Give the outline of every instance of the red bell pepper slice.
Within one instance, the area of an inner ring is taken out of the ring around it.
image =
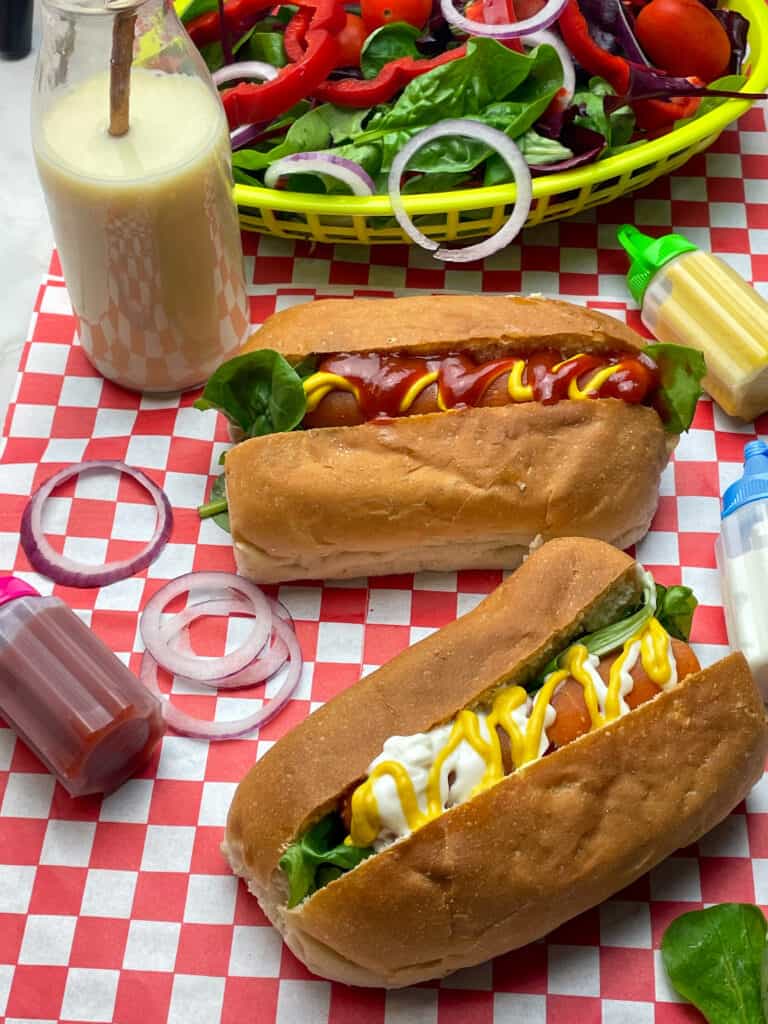
[[[273,5],[262,0],[228,0],[223,7],[225,22],[231,38],[238,39],[252,28]],[[214,10],[195,18],[185,24],[186,30],[198,48],[221,40],[221,21],[219,11]]]
[[[317,88],[337,65],[340,53],[337,35],[345,23],[346,16],[342,0],[299,0],[298,6],[312,14],[304,36],[306,47],[299,60],[282,68],[275,79],[260,84],[242,83],[221,93],[221,97],[230,127],[235,128],[241,125],[272,120],[303,99],[316,94]],[[271,0],[263,9],[267,10],[273,6],[275,0]]]
[[[569,0],[558,21],[558,25],[563,39],[576,61],[589,73],[604,78],[619,96],[625,94],[629,86],[630,68],[629,62],[624,58],[610,53],[602,48],[593,40],[587,23],[578,5],[578,0]]]
[[[418,59],[411,57],[404,57],[390,62],[371,80],[344,79],[335,81],[325,81],[314,89],[314,96],[322,101],[333,103],[341,107],[354,108],[365,108],[387,101],[414,79],[435,68],[466,55],[466,46],[464,45],[432,58]]]

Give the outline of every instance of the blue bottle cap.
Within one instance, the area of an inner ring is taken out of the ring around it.
[[[744,475],[726,489],[723,498],[723,506],[721,518],[725,518],[733,512],[747,504],[759,500],[768,500],[768,444],[760,439],[746,443],[744,451]]]

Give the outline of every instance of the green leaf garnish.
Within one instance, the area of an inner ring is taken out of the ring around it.
[[[698,602],[690,587],[676,585],[668,588],[656,583],[657,598],[655,615],[662,626],[671,636],[686,642],[689,640],[692,624],[693,615]]]
[[[761,991],[761,970],[766,944],[766,920],[760,908],[745,904],[725,903],[706,909],[684,913],[670,924],[662,938],[662,955],[665,968],[673,987],[700,1010],[710,1024],[765,1024]]]
[[[707,371],[703,354],[697,350],[669,343],[655,343],[644,346],[643,352],[657,363],[660,373],[660,386],[657,396],[657,409],[667,431],[676,434],[688,430],[693,419],[698,400],[702,393],[701,381]]]
[[[214,522],[227,532],[231,532],[228,513],[228,506],[226,494],[225,474],[221,474],[215,480],[210,491],[208,502],[198,507],[198,514],[201,519],[208,518],[213,518]]]
[[[279,866],[286,874],[289,884],[288,908],[294,907],[306,897],[355,867],[375,851],[371,849],[344,844],[345,829],[339,815],[332,813],[319,821],[300,839],[287,848],[279,862]]]
[[[214,408],[221,412],[249,437],[294,430],[301,422],[306,412],[306,400],[301,378],[294,368],[278,352],[265,349],[237,356],[222,364],[210,378],[200,399],[195,402],[195,407],[202,410]]]

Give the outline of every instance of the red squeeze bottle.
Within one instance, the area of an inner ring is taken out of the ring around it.
[[[19,578],[0,575],[0,713],[72,796],[111,792],[142,767],[165,731],[161,704],[69,607],[56,597],[44,597]]]

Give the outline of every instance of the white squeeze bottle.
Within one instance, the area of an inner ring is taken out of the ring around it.
[[[716,543],[716,559],[720,571],[728,637],[731,647],[744,653],[764,699],[768,704],[768,443],[758,440],[749,442],[745,447],[744,475],[726,489],[723,499],[721,533]]]
[[[626,223],[618,231],[618,239],[632,260],[626,280],[632,295],[640,305],[642,322],[659,341],[685,345],[703,351],[708,371],[703,381],[704,388],[728,414],[750,421],[768,410],[768,302],[724,261],[698,248],[682,235],[669,234],[657,239],[646,235]]]

